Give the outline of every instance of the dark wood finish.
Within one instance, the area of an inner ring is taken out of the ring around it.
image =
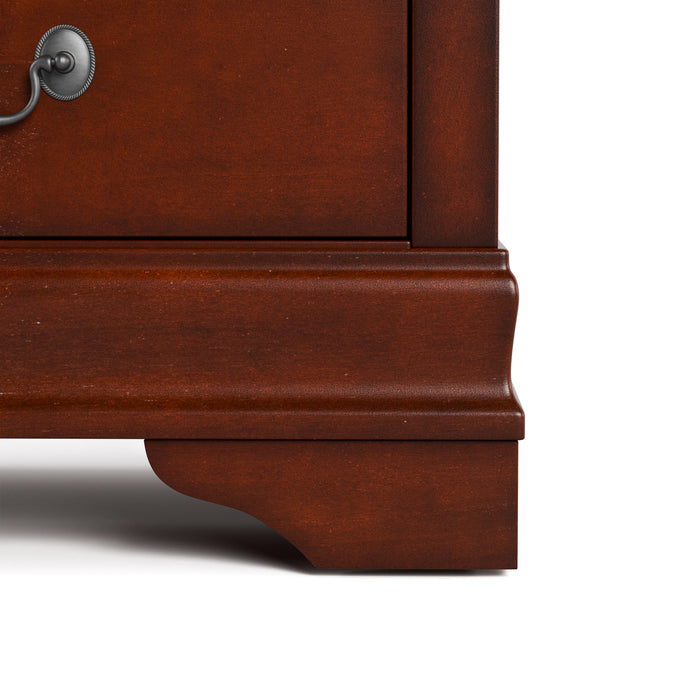
[[[415,247],[497,247],[498,57],[498,0],[415,0],[413,22],[413,194],[412,240]]]
[[[13,249],[36,250],[116,250],[144,250],[183,251],[206,250],[210,251],[235,250],[252,252],[265,251],[336,252],[359,251],[407,251],[411,249],[410,240],[400,240],[360,239],[356,240],[334,239],[236,239],[150,239],[142,238],[98,239],[33,239],[29,242],[25,239],[0,239],[0,251]]]
[[[259,0],[230,3],[208,0],[164,11],[162,3],[103,2],[47,0],[40,13],[28,0],[16,0],[0,4],[0,112],[15,111],[27,98],[26,74],[36,42],[52,16],[78,24],[92,37],[98,56],[98,76],[86,96],[62,106],[45,97],[27,122],[1,131],[0,237],[20,237],[386,238],[407,236],[408,111],[412,111],[412,237],[415,247],[496,247],[497,239],[498,0],[349,0],[298,5]],[[407,35],[409,8],[413,15],[413,59],[412,106],[408,108]]]
[[[0,249],[0,437],[68,437],[244,439],[394,439],[515,440],[522,437],[524,416],[510,385],[510,360],[517,306],[517,289],[504,250],[460,252],[364,251],[306,251],[31,249]]]
[[[0,410],[0,437],[145,438],[149,459],[159,478],[183,493],[250,512],[280,531],[318,567],[385,569],[493,569],[517,566],[517,441],[523,437],[523,415],[509,377],[518,295],[505,250],[497,248],[498,1],[488,0],[322,0],[310,3],[204,0],[192,3],[73,0],[4,0],[0,6],[0,113],[16,111],[27,99],[27,72],[38,38],[53,24],[73,23],[88,33],[96,48],[98,73],[91,89],[78,101],[62,105],[45,96],[28,121],[0,130]],[[409,53],[408,20],[414,24]]]
[[[317,567],[340,569],[509,569],[517,567],[517,442],[211,441],[146,441],[147,455],[156,474],[167,484],[185,494],[246,511],[264,521],[290,541]]]
[[[24,122],[0,131],[0,237],[229,237],[382,238],[407,236],[407,40],[409,8],[407,0],[324,0],[300,3],[259,0],[174,2],[131,0],[2,0],[0,7],[0,113],[16,112],[28,98],[28,70],[39,38],[55,24],[72,23],[87,33],[96,49],[96,78],[85,96],[63,105],[43,95],[35,112]]]

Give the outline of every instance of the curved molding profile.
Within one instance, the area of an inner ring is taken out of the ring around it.
[[[0,437],[294,440],[517,440],[523,437],[523,413],[510,383],[510,363],[517,308],[517,289],[505,250],[440,251],[352,250],[247,250],[187,248],[0,248],[0,318],[2,325],[0,364]]]
[[[457,441],[174,441],[148,440],[145,445],[151,466],[160,479],[180,493],[245,511],[263,521],[293,543],[315,567],[334,569],[506,569],[517,567],[517,442]]]

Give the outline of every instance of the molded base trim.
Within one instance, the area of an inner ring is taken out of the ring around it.
[[[510,363],[518,297],[506,250],[441,251],[164,249],[22,248],[0,249],[0,437],[274,440],[516,440],[523,437],[523,414],[510,382]]]

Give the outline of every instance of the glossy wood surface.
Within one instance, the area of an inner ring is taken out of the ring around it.
[[[523,414],[509,377],[518,294],[505,251],[497,248],[498,0],[322,0],[300,3],[260,0],[179,2],[123,0],[4,0],[0,6],[0,113],[17,111],[27,99],[27,72],[38,38],[53,24],[73,23],[90,35],[97,54],[96,80],[83,98],[63,105],[43,95],[35,114],[19,125],[0,130],[0,388],[0,437],[146,438],[148,458],[159,477],[183,493],[248,511],[281,532],[318,567],[358,569],[497,569],[517,566],[517,441],[524,436]]]
[[[224,249],[0,249],[0,437],[69,437],[277,439],[393,439],[516,440],[523,436],[523,413],[510,385],[510,361],[517,306],[517,287],[508,267],[506,251],[251,251]]]
[[[343,569],[508,569],[517,567],[517,442],[315,441],[146,441],[146,450],[154,471],[166,484],[187,495],[240,509],[254,515],[286,537],[317,567]]]
[[[407,238],[408,4],[407,0],[317,0],[300,3],[265,0],[142,1],[138,0],[2,0],[0,7],[0,114],[18,111],[28,99],[28,68],[41,35],[52,26],[69,22],[86,32],[95,47],[97,66],[94,82],[82,98],[63,104],[43,95],[35,112],[22,123],[0,130],[0,237],[114,237]]]
[[[415,247],[496,247],[498,243],[497,219],[498,101],[498,0],[415,0],[413,21],[413,213],[412,240]]]

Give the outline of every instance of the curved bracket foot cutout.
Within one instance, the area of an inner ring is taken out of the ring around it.
[[[146,451],[153,470],[164,483],[186,495],[242,510],[262,520],[298,548],[315,567],[331,569],[431,569],[435,570],[508,569],[517,567],[517,441],[364,441],[146,440]]]

